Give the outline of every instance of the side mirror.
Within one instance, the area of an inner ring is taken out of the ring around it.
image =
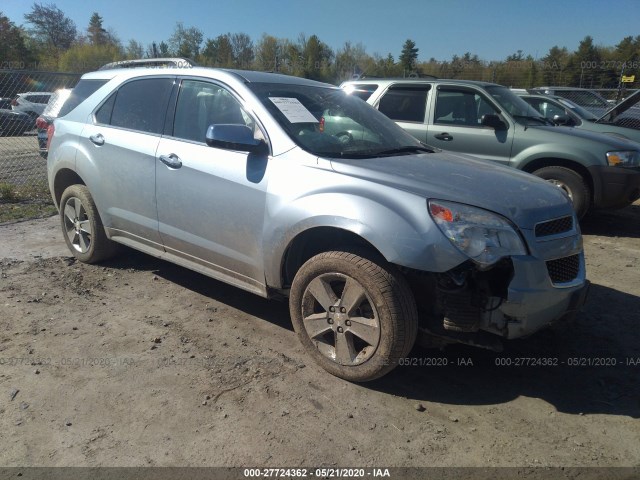
[[[508,128],[498,115],[494,114],[486,114],[482,116],[481,125],[492,128],[496,130],[505,130]]]
[[[263,140],[255,139],[252,130],[248,127],[244,125],[232,124],[213,124],[208,127],[206,134],[206,142],[208,146],[232,150],[245,151],[251,153],[262,153],[266,154],[268,151],[267,145]]]
[[[553,119],[553,123],[556,125],[561,125],[565,126],[570,125],[570,121],[571,121],[570,117],[566,115],[554,115]]]

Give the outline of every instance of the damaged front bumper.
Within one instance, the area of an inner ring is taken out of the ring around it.
[[[565,217],[566,222],[557,222],[565,228],[558,233],[556,228],[540,228],[522,232],[529,247],[528,254],[509,257],[486,269],[482,269],[472,262],[468,261],[449,271],[437,274],[419,273],[409,276],[420,314],[420,330],[444,343],[464,343],[496,350],[502,349],[500,339],[514,339],[530,335],[550,325],[569,321],[574,318],[584,304],[589,288],[586,273],[582,241],[575,219],[570,222],[570,217]]]
[[[511,339],[527,336],[549,325],[573,319],[585,302],[589,287],[589,283],[585,277],[583,253],[574,256],[545,262],[533,259],[513,259],[514,276],[507,290],[507,297],[494,309],[485,310],[480,326],[484,330]],[[572,264],[577,263],[577,275],[571,281],[554,283],[550,277],[549,270],[554,267],[554,263],[563,262],[568,265],[556,268],[570,270],[576,267]]]

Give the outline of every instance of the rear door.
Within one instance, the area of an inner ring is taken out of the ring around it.
[[[491,101],[480,91],[471,88],[443,85],[437,87],[435,94],[435,105],[431,113],[426,143],[445,150],[469,154],[482,158],[508,164],[510,159],[515,127],[505,120],[505,129],[496,129],[482,125],[482,117],[486,114],[499,115],[499,111]]]
[[[158,229],[155,189],[155,172],[156,152],[163,128],[168,102],[174,83],[174,78],[166,77],[136,79],[125,83],[109,96],[95,112],[95,122],[87,124],[81,135],[83,150],[80,154],[87,155],[97,174],[99,184],[90,186],[105,225],[116,235],[146,244],[153,249],[162,249]]]

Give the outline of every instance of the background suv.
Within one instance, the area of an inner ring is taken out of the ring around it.
[[[364,99],[422,142],[442,149],[469,154],[517,168],[545,179],[562,189],[572,200],[579,217],[583,217],[591,208],[621,207],[629,205],[640,197],[640,144],[611,136],[557,127],[506,87],[484,82],[444,79],[434,80],[370,79],[342,83],[342,88],[347,92]]]
[[[17,94],[15,98],[11,101],[12,109],[15,111],[28,114],[33,120],[35,122],[36,118],[43,113],[45,107],[49,101],[52,94],[51,92],[28,92]]]
[[[512,169],[427,148],[370,106],[333,86],[282,74],[195,68],[105,70],[84,75],[57,117],[48,158],[49,187],[59,209],[62,232],[70,250],[81,262],[98,262],[116,253],[116,243],[130,246],[265,297],[288,298],[292,323],[308,354],[327,371],[351,381],[369,381],[387,373],[409,353],[420,331],[443,344],[459,342],[499,349],[502,340],[526,336],[554,322],[572,318],[585,300],[587,285],[581,234],[570,202],[560,190],[537,178]]]
[[[615,104],[608,101],[602,96],[595,91],[583,88],[571,87],[543,86],[530,89],[530,93],[538,93],[558,96],[568,99],[599,117],[600,117]]]
[[[525,92],[516,92],[521,98],[547,119],[558,125],[582,129],[599,133],[603,133],[638,142],[640,142],[640,130],[615,124],[598,117],[592,113],[569,100],[563,97],[543,94],[533,94]],[[636,93],[634,97],[636,101],[640,100],[640,94]]]

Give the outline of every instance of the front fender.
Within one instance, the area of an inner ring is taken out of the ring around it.
[[[544,143],[529,146],[521,151],[511,159],[510,165],[521,170],[526,170],[527,165],[537,160],[555,158],[574,162],[579,164],[586,168],[590,166],[599,165],[605,165],[605,156],[606,150],[599,145],[592,145],[590,144],[577,146],[551,143]],[[592,146],[592,151],[587,148]]]
[[[426,199],[399,190],[387,191],[383,186],[376,190],[368,189],[369,197],[365,196],[365,190],[357,194],[342,192],[318,192],[287,203],[270,218],[264,236],[264,252],[273,252],[266,257],[265,274],[268,286],[281,287],[281,270],[286,252],[297,236],[310,229],[318,227],[336,228],[348,231],[362,238],[375,247],[389,263],[424,271],[441,272],[449,270],[465,261],[466,257],[451,244],[432,221],[427,211]]]

